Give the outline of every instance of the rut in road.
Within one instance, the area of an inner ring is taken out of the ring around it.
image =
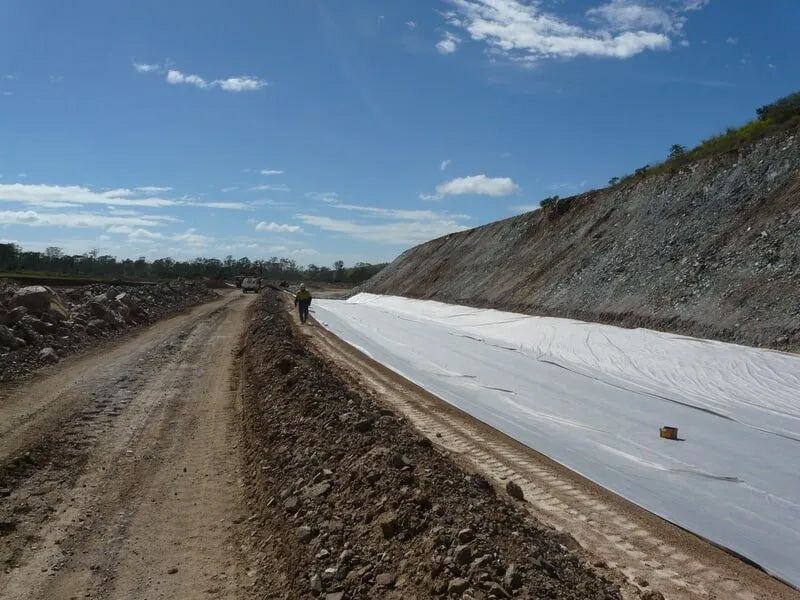
[[[0,421],[17,425],[4,431],[0,452],[0,488],[6,496],[0,506],[3,572],[0,576],[0,596],[7,599],[91,597],[96,598],[141,598],[248,597],[247,581],[237,542],[245,508],[239,470],[236,394],[231,385],[231,370],[250,300],[237,294],[227,294],[224,298],[158,324],[103,355],[67,361],[64,366],[42,380],[10,394],[0,406]]]

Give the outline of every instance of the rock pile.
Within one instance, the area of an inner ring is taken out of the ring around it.
[[[97,339],[113,336],[124,330],[154,321],[168,313],[206,300],[214,295],[203,286],[191,283],[173,283],[143,286],[116,286],[100,284],[69,290],[59,293],[48,287],[39,285],[20,287],[12,283],[0,281],[0,381],[8,381],[19,377],[41,365],[57,362],[61,356]]]
[[[557,533],[531,521],[515,500],[496,490],[482,476],[465,473],[393,412],[383,408],[295,338],[277,293],[268,291],[258,305],[244,347],[243,419],[250,476],[254,534],[249,540],[248,555],[264,557],[264,565],[253,565],[264,598],[319,598],[328,600],[366,598],[541,598],[588,599],[619,598],[618,588],[593,571],[563,545]]]

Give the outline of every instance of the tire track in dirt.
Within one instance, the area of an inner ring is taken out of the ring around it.
[[[225,598],[249,597],[244,567],[237,549],[238,524],[243,521],[243,496],[239,479],[238,428],[235,395],[228,380],[249,301],[230,293],[225,298],[159,324],[102,355],[67,361],[58,371],[31,385],[50,392],[37,399],[43,411],[38,415],[15,406],[24,400],[25,389],[8,395],[0,411],[15,414],[21,422],[17,432],[6,432],[0,456],[0,478],[5,496],[0,507],[0,522],[9,525],[2,534],[4,567],[0,577],[0,595],[4,598],[91,598],[198,597],[209,594]]]

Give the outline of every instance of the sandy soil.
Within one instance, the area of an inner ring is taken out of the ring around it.
[[[254,297],[231,293],[220,299],[154,325],[114,347],[65,362],[36,381],[0,389],[0,569],[0,597],[5,599],[62,598],[249,598],[248,563],[238,550],[241,525],[245,520],[242,483],[239,473],[237,405],[231,383],[231,367],[245,321],[245,310]]]

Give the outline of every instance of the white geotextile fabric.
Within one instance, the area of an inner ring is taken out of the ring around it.
[[[344,340],[450,403],[586,477],[657,514],[753,560],[778,577],[800,586],[800,356],[642,329],[627,329],[566,319],[539,317],[389,296],[359,294],[346,301],[320,300],[312,307],[321,323]],[[657,432],[662,425],[678,426],[680,441],[660,440]]]

